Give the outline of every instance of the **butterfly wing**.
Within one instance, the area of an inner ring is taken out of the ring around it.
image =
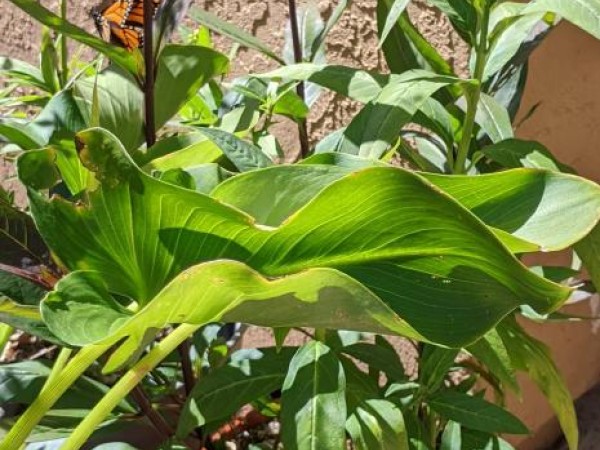
[[[112,36],[117,42],[128,50],[131,51],[142,46],[143,42],[143,30],[139,28],[133,27],[119,27],[113,26],[111,30]]]
[[[116,43],[131,51],[135,49],[143,46],[144,6],[143,0],[105,0],[101,5],[94,9],[92,13],[99,33],[104,40]],[[152,0],[152,4],[154,9],[153,14],[155,14],[162,0]]]

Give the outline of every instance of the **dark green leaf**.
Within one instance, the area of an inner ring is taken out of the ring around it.
[[[47,248],[36,229],[32,218],[15,206],[9,193],[4,190],[0,186],[0,247],[2,251],[0,263],[9,264],[21,267],[25,258],[40,263],[42,255],[47,254]]]
[[[29,150],[41,148],[48,142],[43,136],[38,135],[36,131],[26,124],[20,122],[1,119],[0,122],[0,136],[9,142],[16,145],[24,150]]]
[[[523,434],[527,434],[528,430],[524,424],[517,418],[502,408],[477,397],[450,390],[442,390],[429,397],[427,401],[431,408],[443,417],[457,422],[471,429],[493,433]]]
[[[342,352],[351,356],[367,364],[370,369],[375,369],[386,374],[389,381],[404,381],[406,378],[405,370],[399,356],[395,350],[386,346],[368,343],[360,342],[343,348]]]
[[[24,361],[0,366],[0,404],[13,403],[31,404],[37,397],[51,371],[50,362],[34,361]],[[86,376],[77,379],[66,394],[62,396],[53,407],[58,409],[91,408],[109,391],[108,387]],[[118,412],[134,413],[135,409],[124,399],[118,406]]]
[[[194,428],[227,418],[244,405],[281,388],[290,362],[296,349],[292,348],[282,348],[279,352],[272,348],[262,349],[236,366],[228,365],[215,369],[197,383],[187,400],[179,420],[177,435],[181,438],[186,437]]]
[[[427,0],[427,2],[431,4],[447,15],[455,29],[467,43],[473,45],[475,40],[475,36],[477,32],[477,13],[472,1],[460,0]]]
[[[481,149],[482,154],[506,168],[515,168],[522,167],[544,169],[555,171],[561,171],[569,173],[574,173],[573,169],[557,161],[547,148],[538,142],[534,141],[527,141],[515,139],[507,139]]]
[[[450,349],[424,344],[424,349],[421,356],[419,367],[419,382],[430,390],[434,391],[439,388],[448,374],[449,370],[454,364],[455,360],[459,353],[459,349]]]

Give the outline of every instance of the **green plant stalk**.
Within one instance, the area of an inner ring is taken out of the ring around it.
[[[68,81],[68,75],[69,70],[68,65],[68,40],[66,34],[62,33],[60,38],[61,46],[61,77],[60,75],[61,88],[65,87]],[[66,22],[67,18],[67,0],[61,0],[61,16]]]
[[[111,347],[107,346],[94,345],[83,348],[58,374],[58,369],[53,377],[51,372],[52,383],[47,383],[33,403],[29,407],[19,418],[15,425],[9,431],[0,445],[0,450],[11,450],[21,447],[33,429],[62,395],[84,372],[93,363],[104,353]],[[62,352],[56,363],[64,364],[66,361],[67,354]]]
[[[77,450],[83,445],[102,422],[111,412],[143,379],[146,375],[200,327],[200,325],[183,324],[176,329],[155,347],[119,380],[77,427],[60,449],[63,450]]]
[[[47,386],[51,386],[55,381],[62,371],[66,365],[71,355],[73,350],[68,348],[62,348],[53,366],[50,374],[46,381],[42,390],[46,389]]]
[[[326,339],[326,329],[315,329],[314,334],[314,339],[319,341],[325,343]]]
[[[0,324],[0,353],[3,353],[6,346],[10,339],[10,338],[14,331],[14,328],[9,325],[5,324]]]
[[[488,48],[487,44],[490,13],[490,7],[485,3],[479,16],[479,40],[477,44],[475,59],[475,68],[473,77],[478,83],[473,87],[470,86],[465,89],[465,95],[467,103],[466,115],[463,126],[462,135],[454,167],[453,173],[457,174],[461,174],[465,172],[465,166],[472,138],[476,115],[481,93],[481,88],[484,70],[487,58],[487,52]]]

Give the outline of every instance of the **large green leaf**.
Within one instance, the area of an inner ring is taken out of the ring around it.
[[[507,233],[529,244],[529,251],[544,250],[549,251],[560,250],[576,243],[589,234],[600,218],[600,187],[591,181],[573,175],[530,169],[518,169],[499,173],[476,176],[450,176],[425,173],[421,175],[453,197],[489,226]],[[278,166],[263,171],[236,177],[219,186],[212,195],[221,200],[264,220],[265,225],[275,226],[302,207],[320,191],[335,180],[361,167],[350,155],[344,155],[344,160],[333,154],[315,155],[316,163],[331,163],[338,167],[313,167],[314,178],[301,166]],[[579,218],[575,223],[568,218],[575,216]],[[262,187],[255,191],[252,186]],[[269,185],[273,189],[263,189]]]
[[[106,132],[93,129],[78,134],[81,159],[96,173],[85,201],[76,205],[59,198],[48,200],[29,186],[29,195],[36,223],[46,241],[68,270],[99,270],[108,282],[110,291],[128,296],[144,306],[171,280],[184,269],[194,264],[223,258],[241,261],[266,276],[274,277],[292,274],[314,267],[332,267],[341,270],[367,286],[420,334],[431,340],[453,346],[461,346],[473,341],[487,331],[505,315],[521,304],[528,304],[542,313],[558,308],[570,290],[539,278],[518,262],[483,223],[448,196],[418,175],[393,167],[372,167],[350,174],[324,188],[307,204],[275,229],[256,222],[254,218],[215,199],[153,179],[139,170],[113,136]],[[19,164],[20,177],[30,180],[49,167]],[[443,326],[449,323],[462,324],[455,327]]]
[[[557,14],[591,34],[598,39],[600,39],[600,3],[596,0],[573,0],[569,1],[559,0],[534,0],[525,8],[524,13],[544,12],[551,12]]]
[[[284,64],[283,60],[264,43],[254,36],[235,26],[221,19],[205,10],[198,8],[193,8],[190,13],[191,18],[201,24],[218,33],[228,37],[245,47],[256,50],[271,58],[281,64]]]
[[[143,139],[144,107],[144,101],[143,94],[136,82],[132,77],[117,68],[110,67],[95,76],[78,80],[74,86],[75,96],[79,103],[79,108],[87,123],[92,123],[92,115],[97,112],[98,125],[108,130],[117,136],[126,149],[130,151],[136,149],[141,143]]]
[[[27,128],[36,136],[40,136],[45,144],[51,141],[54,136],[68,134],[72,134],[86,127],[87,123],[77,104],[77,100],[71,91],[62,91],[54,95],[37,117],[28,124]]]
[[[321,449],[326,450],[341,450],[346,448],[345,426],[346,416],[345,387],[346,383],[343,367],[333,351],[319,341],[312,341],[299,349],[292,361],[282,389],[281,431],[282,441],[285,447],[290,449],[305,450]]]
[[[215,198],[250,214],[258,223],[276,228],[295,212],[305,205],[322,189],[345,175],[349,174],[353,170],[334,166],[322,166],[300,165],[291,170],[283,170],[277,166],[258,172],[250,172],[243,178],[234,177],[219,185],[210,195]],[[286,189],[286,186],[303,186],[297,189]]]
[[[499,173],[474,177],[466,176],[443,176],[431,174],[422,174],[430,181],[442,189],[470,210],[488,225],[505,231],[520,239],[535,244],[541,250],[548,251],[561,250],[579,241],[593,229],[600,217],[600,187],[591,181],[571,175],[531,169],[519,169]],[[573,221],[572,217],[577,217],[578,221]]]
[[[185,438],[194,428],[202,426],[212,422],[228,418],[243,406],[263,396],[271,393],[281,388],[286,375],[289,363],[296,349],[287,347],[278,351],[274,348],[259,349],[241,364],[230,364],[213,370],[196,384],[187,400],[179,420],[177,434],[181,438]]]
[[[578,430],[577,419],[572,398],[568,389],[546,345],[530,336],[521,328],[514,318],[507,318],[497,327],[498,331],[514,365],[517,369],[525,372],[545,396],[556,414],[567,441],[571,450],[576,450],[578,446]]]
[[[130,52],[121,47],[113,45],[98,38],[90,34],[53,13],[44,7],[37,0],[9,0],[15,5],[44,25],[74,40],[86,45],[110,58],[115,63],[133,75],[138,76],[143,65],[140,51]]]
[[[115,342],[127,337],[126,341],[113,355],[107,366],[109,370],[119,367],[134,355],[146,338],[170,323],[244,322],[269,327],[292,327],[315,326],[322,328],[339,329],[351,328],[362,331],[419,336],[378,298],[350,277],[333,269],[311,269],[282,278],[268,280],[242,263],[224,260],[200,264],[188,269],[178,276],[145,307],[135,314],[119,305],[110,295],[104,282],[96,272],[74,272],[60,281],[53,292],[49,293],[42,304],[42,316],[50,328],[72,345],[84,345],[97,342]],[[199,292],[194,286],[204,286]]]
[[[471,429],[493,433],[527,434],[528,430],[520,420],[502,408],[477,397],[472,396],[455,391],[446,389],[439,392],[428,398],[427,402],[433,410],[442,415],[442,417],[458,422]]]

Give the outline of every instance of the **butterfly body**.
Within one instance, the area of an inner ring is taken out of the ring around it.
[[[144,35],[143,29],[144,25],[144,4],[143,0],[105,0],[103,3],[92,9],[91,14],[101,38],[109,42],[120,45],[130,51],[143,47]],[[152,0],[153,12],[154,16],[161,0]]]

